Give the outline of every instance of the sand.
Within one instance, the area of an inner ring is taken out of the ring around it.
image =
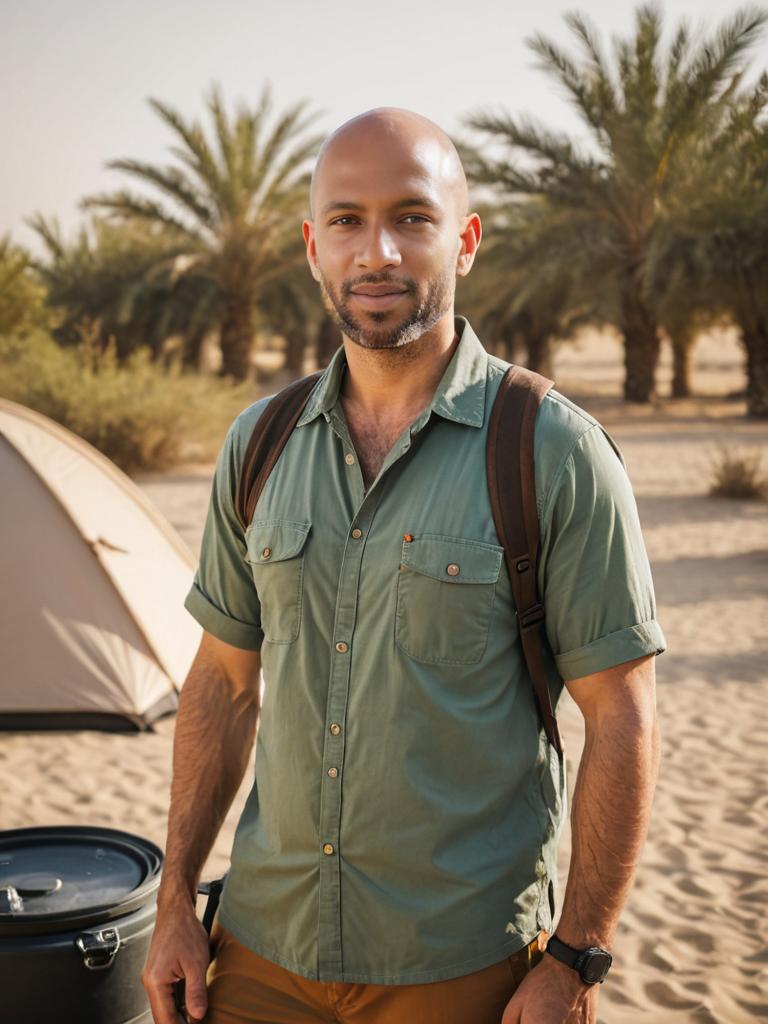
[[[601,993],[600,1019],[607,1024],[697,1022],[733,1024],[768,1019],[768,884],[768,797],[766,789],[768,622],[768,504],[708,498],[709,463],[716,444],[768,450],[768,425],[745,421],[743,399],[724,397],[742,387],[741,355],[731,335],[720,333],[701,340],[696,354],[695,399],[628,408],[618,399],[622,352],[612,336],[592,334],[561,350],[555,367],[559,389],[600,417],[623,449],[634,486],[656,585],[659,616],[670,648],[657,662],[659,714],[663,740],[663,760],[649,837],[614,947],[615,966]],[[154,734],[122,735],[88,732],[0,734],[0,829],[56,824],[95,824],[122,828],[164,843],[174,719],[160,721]],[[195,551],[199,549],[212,466],[191,466],[166,474],[140,477],[139,482]],[[233,832],[252,777],[248,772],[203,874],[208,879],[226,870]],[[568,698],[561,706],[572,786],[583,739],[578,710]],[[567,870],[569,839],[566,831],[561,851],[562,871]],[[669,375],[669,352],[660,371],[662,393]]]

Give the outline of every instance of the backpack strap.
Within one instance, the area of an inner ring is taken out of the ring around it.
[[[246,450],[236,497],[236,512],[244,530],[252,520],[258,500],[266,482],[300,417],[312,390],[322,374],[318,371],[293,382],[277,393],[271,400],[255,425]]]
[[[521,366],[511,365],[504,374],[492,410],[487,438],[486,455],[487,480],[494,523],[505,554],[517,615],[524,656],[533,684],[542,725],[549,741],[561,756],[563,745],[553,709],[544,662],[542,629],[544,613],[537,586],[537,569],[540,537],[535,488],[534,459],[534,430],[538,409],[554,382]]]

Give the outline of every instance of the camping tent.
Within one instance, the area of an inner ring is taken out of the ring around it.
[[[193,576],[194,559],[177,534],[127,476],[89,444],[51,420],[20,405],[0,399],[0,728],[148,727],[155,718],[177,707],[177,694],[199,643],[200,629],[182,606]]]

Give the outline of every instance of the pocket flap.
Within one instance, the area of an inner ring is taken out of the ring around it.
[[[503,557],[503,548],[497,545],[440,535],[419,534],[410,542],[404,541],[402,547],[402,565],[420,573],[441,581],[455,583],[494,583],[498,578]]]
[[[309,533],[311,524],[282,520],[270,520],[272,521],[255,522],[249,527],[246,537],[247,550],[246,559],[251,564],[268,564],[293,558],[301,553]]]

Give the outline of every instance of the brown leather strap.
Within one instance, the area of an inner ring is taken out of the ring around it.
[[[553,385],[553,381],[520,366],[511,366],[503,376],[491,415],[486,452],[486,465],[490,501],[496,530],[503,547],[516,607],[523,653],[533,684],[542,725],[550,742],[561,755],[564,747],[552,706],[543,654],[543,635],[544,609],[538,593],[537,572],[539,545],[539,529],[535,487],[534,454],[534,434],[536,418],[540,404]]]
[[[244,459],[236,499],[236,510],[243,529],[250,525],[259,497],[268,478],[300,417],[312,390],[323,371],[319,371],[291,383],[274,396],[258,420],[250,438]]]

